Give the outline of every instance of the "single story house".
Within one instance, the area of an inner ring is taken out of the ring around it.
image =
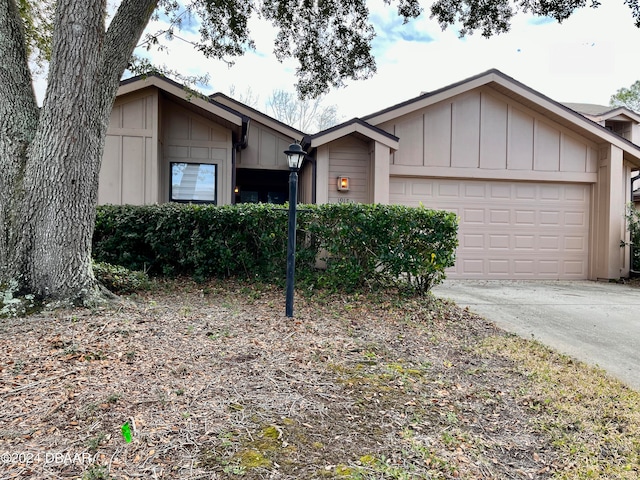
[[[587,107],[560,104],[495,69],[309,136],[223,94],[202,97],[165,78],[151,75],[123,80],[113,108],[100,177],[98,203],[152,204],[173,201],[209,202],[221,205],[242,202],[286,202],[288,173],[284,151],[293,142],[299,142],[309,154],[300,173],[299,198],[302,203],[352,202],[403,204],[455,211],[460,221],[457,262],[447,275],[462,279],[616,279],[629,275],[628,235],[625,219],[626,206],[632,199],[632,178],[640,166],[640,115],[623,108],[600,112],[579,112]]]

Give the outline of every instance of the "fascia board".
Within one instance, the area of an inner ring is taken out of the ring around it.
[[[613,120],[622,120],[625,118],[640,124],[640,115],[624,107],[620,107],[600,115],[594,116],[596,121]],[[618,117],[624,117],[622,118],[616,118]]]
[[[325,133],[311,139],[311,148],[316,148],[336,140],[354,133],[359,133],[371,139],[388,147],[393,151],[399,150],[399,141],[391,138],[359,122],[352,122],[336,129],[332,129]]]
[[[635,158],[640,162],[640,148],[631,142],[608,130],[599,124],[568,108],[528,88],[500,76],[496,76],[495,82],[508,89],[514,93],[536,103],[551,113],[560,117],[572,123],[578,128],[591,134],[606,142],[616,146]]]
[[[250,118],[254,121],[259,123],[285,136],[295,139],[299,139],[303,137],[304,133],[277,120],[267,115],[230,98],[223,94],[217,93],[210,96],[212,100],[235,110]]]
[[[378,125],[437,103],[447,99],[467,92],[487,84],[495,80],[496,74],[492,72],[486,74],[452,86],[434,92],[430,92],[422,95],[416,99],[402,103],[390,108],[363,118],[367,123],[374,125]]]
[[[235,113],[215,104],[201,98],[197,95],[191,93],[177,86],[165,81],[155,76],[149,76],[133,82],[122,85],[118,88],[117,96],[120,96],[153,86],[176,97],[186,101],[227,121],[234,125],[241,127],[243,119],[239,113]]]
[[[411,113],[442,101],[492,83],[498,84],[514,93],[535,103],[552,113],[565,119],[579,128],[588,132],[602,141],[610,143],[620,148],[640,161],[640,148],[580,114],[513,80],[497,71],[493,70],[486,73],[443,89],[422,95],[422,96],[363,118],[368,124],[377,125]]]

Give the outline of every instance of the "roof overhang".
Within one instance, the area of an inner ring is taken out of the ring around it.
[[[615,121],[624,121],[629,122],[640,123],[640,115],[625,107],[619,107],[597,115],[591,115],[590,118],[597,122],[608,121],[606,120]]]
[[[165,77],[151,74],[131,78],[121,82],[117,92],[117,97],[140,91],[149,88],[156,88],[165,94],[170,96],[172,100],[184,107],[232,130],[238,142],[245,136],[249,119],[240,113],[226,106],[210,100],[207,97]]]
[[[461,94],[483,87],[490,88],[503,95],[513,99],[527,108],[543,115],[553,121],[576,132],[597,144],[609,143],[625,151],[625,159],[640,167],[640,147],[612,132],[596,122],[530,88],[497,70],[493,69],[473,77],[435,91],[423,94],[415,98],[362,118],[367,122],[374,125],[378,125],[392,120]]]
[[[375,141],[390,148],[391,152],[399,149],[399,138],[360,119],[356,118],[331,128],[308,137],[310,144],[310,148],[316,148],[346,136],[353,135],[365,141]]]
[[[217,103],[222,104],[239,112],[255,121],[260,123],[273,130],[283,135],[292,139],[301,139],[306,134],[294,128],[289,126],[282,122],[240,102],[219,92],[208,96],[211,100]]]

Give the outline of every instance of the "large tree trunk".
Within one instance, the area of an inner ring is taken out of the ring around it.
[[[28,150],[24,181],[24,198],[19,248],[23,261],[23,272],[28,280],[28,289],[39,296],[65,298],[86,297],[94,294],[96,286],[91,267],[91,236],[93,231],[96,179],[99,169],[104,133],[101,123],[106,113],[97,108],[99,92],[96,88],[103,28],[104,2],[60,2],[56,12],[56,29],[46,97],[34,139]]]
[[[21,203],[22,195],[20,187],[26,163],[27,148],[33,139],[38,120],[38,111],[31,82],[31,77],[26,58],[26,49],[22,27],[16,6],[13,1],[0,1],[0,36],[4,37],[0,44],[0,57],[2,63],[0,67],[0,160],[0,287],[10,279],[16,279],[16,274],[19,269],[16,256],[18,214]]]
[[[0,168],[11,173],[0,184],[0,283],[16,280],[22,290],[46,299],[69,300],[78,303],[93,303],[101,297],[91,266],[91,242],[94,226],[99,173],[110,113],[120,78],[135,46],[158,0],[124,0],[106,32],[104,22],[106,1],[58,0],[56,7],[55,29],[46,96],[38,118],[37,108],[32,108],[24,135],[19,137],[0,122]],[[3,33],[16,19],[14,0],[0,0],[0,56],[4,45]],[[11,109],[12,98],[0,102],[0,115]],[[0,66],[0,88],[15,82],[13,78],[3,82]],[[27,59],[22,49],[22,69],[26,68]],[[15,38],[25,44],[19,28]],[[27,108],[23,105],[15,107],[22,115]],[[22,84],[31,87],[30,75]],[[32,88],[29,99],[35,107]],[[13,95],[14,102],[24,92]],[[20,55],[16,55],[16,64],[20,63]],[[3,11],[8,19],[3,21]]]

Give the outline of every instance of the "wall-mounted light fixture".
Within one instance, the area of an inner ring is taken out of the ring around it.
[[[239,194],[239,187],[236,185],[234,189],[234,193],[237,194]]]
[[[337,178],[337,190],[340,191],[349,191],[350,187],[350,178],[345,176],[341,176]]]

